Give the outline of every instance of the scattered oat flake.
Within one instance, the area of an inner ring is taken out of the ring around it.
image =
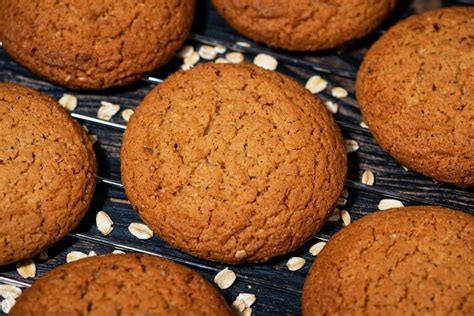
[[[256,296],[254,294],[250,293],[241,293],[237,296],[236,300],[240,300],[244,302],[246,307],[250,307],[254,304],[256,300]]]
[[[378,205],[378,209],[380,210],[384,210],[393,208],[397,208],[404,207],[404,205],[401,201],[394,199],[381,199]]]
[[[340,216],[340,211],[337,207],[333,212],[333,213],[328,219],[329,222],[335,222],[339,221],[341,217]]]
[[[214,62],[218,64],[221,63],[229,63],[229,61],[227,59],[220,57],[218,58],[214,61]]]
[[[66,262],[68,263],[76,261],[88,257],[88,255],[82,252],[78,251],[72,251],[68,253],[66,257]]]
[[[84,125],[81,126],[84,128],[84,129],[87,134],[89,131],[88,127]]]
[[[360,124],[361,127],[365,129],[368,129],[369,128],[367,124],[366,124],[363,120]]]
[[[342,197],[347,198],[349,195],[349,193],[347,189],[344,189],[341,194]]]
[[[0,297],[4,298],[5,299],[9,298],[13,298],[15,299],[21,295],[22,291],[21,289],[15,286],[6,284],[0,284]]]
[[[287,263],[287,266],[290,271],[296,271],[300,269],[304,266],[306,262],[304,258],[298,257],[293,257],[289,259]]]
[[[311,247],[309,251],[313,256],[317,256],[325,246],[326,244],[326,242],[318,242]]]
[[[344,197],[339,197],[337,201],[337,205],[340,206],[345,206],[347,203],[347,199],[343,198]]]
[[[331,91],[332,96],[338,98],[344,98],[348,96],[348,91],[341,87],[334,87]]]
[[[276,69],[278,65],[278,61],[273,57],[269,55],[261,53],[262,54],[258,54],[254,59],[254,64],[262,68],[269,70],[274,70]]]
[[[368,170],[365,170],[362,175],[361,179],[361,183],[371,186],[374,185],[375,179],[375,177],[372,171]]]
[[[212,60],[216,58],[217,56],[217,54],[213,46],[203,45],[199,48],[199,50],[198,52],[200,57],[206,60]]]
[[[153,237],[153,233],[151,229],[147,226],[145,224],[139,223],[133,222],[135,223],[131,223],[128,227],[129,232],[136,237],[143,240],[149,239]]]
[[[245,250],[239,250],[235,253],[235,257],[239,259],[241,259],[247,257],[247,254]]]
[[[237,41],[236,44],[239,46],[248,48],[251,47],[251,44],[250,44],[246,42],[241,41]]]
[[[232,304],[232,308],[238,313],[242,313],[246,308],[246,305],[244,301],[236,299]]]
[[[244,56],[242,53],[238,52],[230,52],[225,55],[226,60],[231,63],[236,64],[242,63],[244,60]]]
[[[10,297],[5,299],[1,302],[1,310],[6,314],[8,314],[16,303],[16,300],[13,298]]]
[[[246,308],[245,309],[245,310],[238,315],[240,316],[251,316],[252,314],[252,308],[248,307]]]
[[[345,140],[346,148],[348,153],[356,152],[359,148],[357,141],[351,139],[347,139]]]
[[[402,167],[405,171],[409,171],[409,170],[406,166],[402,165]]]
[[[39,258],[41,261],[45,261],[49,259],[49,255],[44,251],[42,251],[41,253],[40,251]]]
[[[305,88],[309,90],[311,93],[316,94],[321,92],[327,88],[328,84],[328,82],[319,76],[317,75],[316,75],[309,78],[306,83]]]
[[[134,114],[134,111],[131,109],[126,109],[121,112],[121,115],[124,120],[124,121],[128,122],[133,114]]]
[[[125,254],[125,252],[117,249],[113,251],[112,254]]]
[[[64,94],[60,99],[59,101],[58,101],[61,106],[71,112],[75,110],[77,106],[77,99],[75,96],[67,94]]]
[[[106,101],[101,101],[101,106],[98,111],[97,116],[99,119],[109,121],[115,115],[120,111],[120,106]]]
[[[94,134],[89,134],[88,136],[90,141],[91,141],[92,144],[95,144],[98,140],[98,136]]]
[[[330,101],[326,101],[325,104],[326,108],[333,114],[337,114],[339,107],[337,103]]]
[[[91,251],[88,253],[88,257],[98,256],[97,255],[97,253],[95,251]]]
[[[224,46],[219,44],[214,47],[214,51],[219,54],[224,54],[227,50],[228,49]]]
[[[351,222],[351,218],[350,213],[346,210],[341,210],[341,216],[344,226],[348,226]]]
[[[217,284],[220,289],[226,289],[230,287],[235,282],[236,278],[236,274],[231,270],[227,268],[224,269],[218,273],[216,275],[214,278],[214,282]]]
[[[188,57],[195,52],[194,47],[190,45],[185,45],[178,54],[179,56],[180,57],[184,59],[184,58]]]
[[[36,266],[34,262],[30,259],[26,259],[17,263],[16,266],[17,272],[24,278],[31,278],[35,277],[36,273]]]
[[[113,229],[112,224],[113,226],[113,221],[107,213],[103,211],[99,211],[96,215],[96,221],[97,229],[105,236],[106,236],[111,233]]]
[[[192,64],[183,64],[182,66],[181,64],[181,69],[185,71],[190,69],[194,67]]]
[[[190,55],[185,57],[184,60],[184,64],[190,65],[194,65],[199,62],[200,57],[198,53],[196,52],[192,52]]]

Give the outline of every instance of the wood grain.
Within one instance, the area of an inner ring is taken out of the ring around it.
[[[350,166],[349,177],[352,182],[348,183],[349,197],[346,207],[354,220],[377,210],[377,203],[384,197],[379,191],[398,195],[405,205],[420,204],[409,200],[411,196],[428,203],[441,204],[473,214],[474,196],[473,190],[464,190],[437,183],[414,172],[406,171],[378,147],[368,131],[360,127],[361,116],[354,98],[354,80],[332,75],[322,75],[329,81],[331,86],[344,86],[350,93],[350,97],[343,100],[336,100],[326,93],[320,95],[323,99],[337,102],[341,106],[336,118],[341,126],[345,137],[356,140],[360,146],[360,150],[349,155]],[[133,247],[137,251],[150,252],[185,264],[197,270],[209,280],[224,266],[204,261],[187,255],[171,247],[157,237],[144,241],[136,239],[127,230],[128,224],[140,220],[129,204],[123,190],[99,183],[93,204],[86,217],[72,234],[48,250],[49,260],[42,262],[36,259],[39,277],[56,266],[65,263],[66,254],[73,250],[88,252],[94,250],[99,254],[110,253],[117,244]],[[254,315],[300,315],[301,292],[305,276],[314,258],[308,252],[310,246],[319,240],[315,237],[296,252],[277,258],[266,264],[254,265],[242,265],[231,267],[239,276],[236,284],[223,292],[230,304],[241,291],[257,294],[257,301],[254,307]],[[66,92],[76,95],[80,104],[75,112],[95,117],[101,100],[119,104],[123,108],[135,108],[143,97],[153,88],[154,84],[142,81],[128,87],[93,93],[70,91],[42,80],[15,62],[0,48],[0,80],[17,82],[37,89],[57,99]],[[356,72],[363,55],[372,42],[380,35],[381,30],[356,43],[349,45],[340,51],[311,54],[289,54],[283,51],[275,51],[289,57]],[[100,166],[98,175],[120,182],[120,170],[119,157],[122,132],[92,124],[86,124],[92,134],[99,136],[95,146]],[[207,1],[198,1],[198,15],[192,32],[227,42],[248,41],[234,33]],[[382,29],[386,28],[401,18],[433,6],[453,4],[457,1],[401,1],[399,7]],[[108,237],[102,237],[95,227],[95,214],[100,210],[105,210],[114,222],[114,230]],[[289,75],[302,82],[317,72],[309,68],[280,63],[278,70]],[[286,261],[293,256],[303,256],[307,261],[305,268],[291,273],[286,267]],[[376,182],[373,188],[356,185],[365,169],[375,173]],[[0,276],[30,282],[34,280],[22,280],[14,266],[0,267]],[[329,237],[341,228],[341,223],[328,223],[317,236]],[[175,59],[169,65],[158,71],[154,76],[164,78],[179,67],[179,61]],[[112,122],[126,124],[118,114]],[[253,54],[246,54],[247,60],[252,61]],[[253,43],[255,48],[270,49]],[[197,46],[197,41],[189,40],[190,44]]]

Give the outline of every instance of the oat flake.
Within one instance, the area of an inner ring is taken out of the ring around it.
[[[290,271],[296,271],[302,268],[305,264],[305,259],[300,257],[293,257],[289,259],[287,263],[287,266]]]
[[[394,199],[381,199],[378,205],[378,209],[381,210],[387,210],[385,209],[395,208],[404,207],[404,205],[401,201]]]
[[[258,54],[254,59],[254,64],[262,68],[269,70],[274,70],[276,69],[278,65],[278,61],[273,57],[269,55],[261,53],[262,54]]]
[[[317,256],[322,250],[325,247],[326,243],[327,242],[318,242],[311,247],[309,251],[313,256]]]
[[[231,270],[227,268],[224,269],[215,275],[214,281],[218,286],[221,289],[226,289],[230,287],[235,282],[236,278],[236,277],[235,273]]]
[[[68,253],[66,257],[66,262],[68,263],[76,261],[88,257],[88,255],[82,252],[78,251],[72,251]]]
[[[236,52],[230,52],[225,55],[226,60],[231,63],[236,64],[242,63],[244,60],[244,56],[242,53]]]
[[[328,82],[321,77],[317,75],[316,75],[309,78],[306,83],[305,88],[309,90],[311,93],[315,94],[319,93],[323,91],[327,88],[328,84]]]
[[[365,170],[362,175],[361,179],[361,183],[365,184],[366,185],[372,186],[373,185],[375,181],[375,177],[372,171],[368,170]]]
[[[151,229],[147,226],[145,224],[139,223],[133,222],[135,223],[131,223],[128,227],[129,232],[136,237],[143,240],[149,239],[153,237],[153,233]]]
[[[346,98],[348,95],[348,91],[341,87],[334,87],[331,91],[332,96],[338,98]]]
[[[61,106],[71,112],[75,110],[77,106],[77,99],[75,96],[67,94],[64,94],[58,101]]]
[[[36,266],[34,262],[30,259],[26,259],[17,263],[16,266],[17,272],[24,278],[31,278],[35,277],[36,273]]]
[[[107,213],[103,211],[99,211],[96,215],[96,221],[97,229],[105,236],[106,236],[111,233],[113,229],[112,224],[113,226],[113,221]]]
[[[346,210],[342,210],[341,213],[341,217],[343,221],[344,226],[346,226],[350,225],[351,222],[351,218],[350,213]]]
[[[13,298],[15,299],[21,295],[22,291],[21,289],[15,286],[7,284],[0,284],[0,297],[5,298],[3,299],[9,298]]]

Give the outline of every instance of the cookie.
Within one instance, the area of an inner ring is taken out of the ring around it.
[[[240,33],[255,41],[264,43],[270,46],[296,51],[315,51],[334,48],[355,39],[359,39],[373,31],[384,19],[395,6],[396,0],[339,0],[333,1],[311,0],[212,0],[215,7],[228,23]]]
[[[216,289],[196,272],[188,268],[167,260],[147,255],[135,254],[118,255],[110,254],[105,256],[91,257],[60,266],[49,272],[34,283],[32,287],[23,293],[9,315],[114,315],[231,315],[230,310],[224,299]]]
[[[460,186],[474,186],[474,83],[473,79],[474,67],[474,7],[450,7],[410,17],[391,28],[368,52],[358,74],[356,86],[357,99],[364,117],[373,135],[380,146],[403,165],[434,179]]]
[[[288,77],[250,65],[206,64],[171,76],[153,90],[138,107],[129,123],[123,139],[121,158],[122,180],[129,199],[142,218],[159,237],[188,253],[205,259],[230,263],[251,262],[263,262],[296,249],[318,231],[334,208],[343,187],[347,170],[346,151],[340,130],[322,102],[303,87]]]
[[[401,208],[377,212],[362,218],[336,234],[326,245],[316,259],[306,279],[303,294],[303,315],[421,315],[474,315],[474,296],[472,290],[474,286],[474,217],[465,213],[434,206],[418,206]]]
[[[32,89],[10,83],[0,83],[0,250],[0,266],[23,259],[30,258],[62,238],[77,225],[87,211],[95,189],[96,173],[97,168],[95,155],[87,135],[82,127],[70,117],[68,113],[54,100]]]
[[[59,1],[29,0],[4,0],[0,8],[0,38],[6,51],[16,60],[37,74],[58,84],[79,89],[101,89],[128,84],[141,78],[145,75],[164,64],[172,57],[182,44],[187,36],[192,23],[195,6],[195,0],[148,0],[144,1],[116,0],[92,1],[73,0]]]

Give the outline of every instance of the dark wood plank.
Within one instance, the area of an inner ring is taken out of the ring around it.
[[[372,170],[376,176],[376,184],[372,189],[399,194],[405,205],[420,204],[410,200],[411,196],[429,203],[438,203],[473,214],[474,195],[472,190],[465,190],[434,182],[414,172],[406,171],[396,162],[379,148],[368,131],[360,127],[361,116],[354,96],[354,79],[324,74],[331,86],[344,86],[351,94],[348,99],[336,100],[326,93],[320,95],[322,99],[336,101],[340,106],[340,111],[335,116],[342,128],[345,137],[356,140],[360,146],[360,150],[349,155],[350,166],[349,179],[358,182],[363,170]],[[132,247],[137,251],[143,251],[166,257],[194,268],[211,281],[218,270],[222,269],[224,265],[207,262],[187,255],[175,249],[156,237],[145,241],[138,240],[126,230],[130,222],[141,221],[129,204],[122,189],[99,183],[90,210],[80,225],[71,235],[48,250],[51,259],[44,262],[37,260],[38,277],[57,266],[65,263],[66,254],[73,250],[88,252],[92,250],[100,254],[110,253],[116,244]],[[230,303],[241,292],[255,293],[258,297],[254,309],[254,315],[300,315],[300,299],[305,276],[314,258],[308,252],[309,247],[319,240],[315,237],[296,252],[277,258],[266,264],[254,265],[240,265],[231,268],[238,274],[238,281],[229,289],[222,292]],[[144,81],[124,88],[91,93],[68,90],[42,80],[15,62],[0,48],[0,80],[17,82],[37,89],[57,99],[67,92],[76,95],[79,101],[77,113],[95,117],[101,100],[120,104],[122,108],[134,108],[155,85]],[[291,54],[252,43],[252,46],[321,65],[356,72],[363,55],[372,42],[377,39],[384,30],[401,18],[436,6],[463,3],[467,1],[405,1],[401,0],[397,10],[379,31],[358,42],[350,44],[337,52],[325,52],[313,54]],[[98,141],[95,146],[100,165],[99,172],[100,176],[120,182],[120,153],[121,131],[85,123],[90,132],[98,136]],[[209,1],[198,1],[199,5],[193,33],[232,43],[236,41],[249,41],[238,35],[228,26],[212,7]],[[384,196],[367,188],[361,187],[354,188],[353,182],[348,182],[349,195],[346,207],[354,220],[377,210],[377,204]],[[281,63],[278,70],[291,76],[303,83],[311,76],[319,73],[311,68]],[[114,230],[108,237],[102,237],[95,227],[95,214],[100,210],[105,210],[114,220]],[[293,256],[303,256],[308,262],[300,271],[290,272],[286,267],[286,261]],[[23,280],[17,273],[13,264],[0,269],[0,277],[6,277],[29,283],[34,280]],[[164,78],[179,68],[179,61],[175,59],[153,75],[159,78]],[[340,222],[326,224],[318,236],[329,237],[343,227]],[[118,114],[112,122],[126,124]],[[198,42],[190,38],[189,43],[198,46]],[[251,61],[254,54],[246,54],[247,60]]]

